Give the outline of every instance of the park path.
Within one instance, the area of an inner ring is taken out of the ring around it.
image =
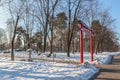
[[[120,80],[120,55],[116,55],[115,57],[114,55],[110,64],[99,64],[95,66],[98,67],[100,70],[101,71],[92,78],[89,80]]]

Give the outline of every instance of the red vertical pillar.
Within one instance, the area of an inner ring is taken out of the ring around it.
[[[92,34],[92,30],[90,30],[90,60],[93,61],[93,41],[92,43],[93,39]]]
[[[82,24],[80,22],[80,63],[83,63],[83,35],[82,28]]]

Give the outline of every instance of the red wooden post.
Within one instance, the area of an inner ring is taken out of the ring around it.
[[[83,63],[83,35],[82,28],[82,24],[80,22],[79,26],[80,24],[80,63]]]
[[[93,61],[93,41],[92,43],[93,39],[92,34],[92,30],[90,30],[90,53],[91,55],[90,60]]]

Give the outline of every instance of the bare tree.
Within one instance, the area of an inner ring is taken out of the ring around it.
[[[98,16],[100,11],[101,11],[100,4],[98,0],[87,0],[86,2],[85,0],[83,4],[85,5],[82,6],[83,8],[81,12],[79,13],[84,15],[79,15],[80,19],[81,17],[83,21],[84,22],[89,26],[91,26],[92,21],[96,19],[97,19]]]
[[[24,0],[26,1],[22,0],[24,1],[21,1],[25,3],[24,7],[25,11],[22,16],[23,21],[24,25],[22,26],[26,31],[25,38],[26,36],[26,43],[25,44],[27,48],[31,48],[31,40],[33,33],[33,32],[35,29],[34,30],[35,25],[34,27],[35,23],[35,16],[32,16],[35,14],[34,7],[34,1]]]
[[[107,49],[103,46],[106,46],[108,51],[110,47],[110,46],[109,47],[106,45],[110,45],[107,43],[106,39],[107,41],[109,39],[111,42],[111,46],[112,44],[113,46],[114,42],[113,40],[117,41],[115,39],[114,32],[109,28],[112,28],[108,26],[111,26],[114,21],[114,19],[113,19],[109,16],[108,11],[106,14],[106,10],[105,12],[102,13],[102,11],[100,15],[99,13],[100,18],[99,16],[99,20],[95,21],[92,22],[92,27],[94,31],[94,49],[96,53],[100,51],[102,52],[103,51]]]
[[[98,17],[99,20],[102,26],[108,26],[112,28],[111,26],[114,22],[116,20],[112,18],[109,13],[109,9],[104,9],[104,10],[99,12]]]
[[[51,34],[50,38],[51,36],[50,45],[50,54],[52,54],[53,50],[53,29],[55,28],[53,28],[55,25],[55,20],[54,15],[55,17],[54,13],[55,15],[55,9],[58,3],[58,0],[57,0],[53,3],[52,1],[52,14],[51,18],[49,22],[50,22],[50,28]]]
[[[78,1],[74,0],[76,1],[72,0],[74,1],[69,0],[68,3],[68,14],[69,18],[68,23],[68,32],[67,45],[67,49],[68,47],[67,51],[67,55],[69,58],[70,54],[71,43],[72,41],[75,28],[75,26],[72,26],[72,21],[74,25],[76,23],[74,23],[77,19],[79,11],[80,13],[81,7],[81,0],[76,0]],[[70,5],[73,4],[73,6]],[[71,13],[72,13],[72,14],[71,15]],[[71,20],[71,18],[72,18],[72,19]]]
[[[112,30],[111,24],[112,25],[114,23],[115,19],[112,19],[112,18],[109,14],[108,10],[104,9],[106,10],[100,12],[98,16],[99,18],[100,23],[102,28],[101,27],[100,31],[99,35],[100,33],[99,41],[99,45],[98,46],[101,51],[103,51],[103,46],[101,46],[105,44],[104,41],[109,38],[110,35],[111,36],[113,37],[110,37],[111,40],[111,38],[115,39],[114,32],[110,30],[109,31],[110,27]],[[114,43],[114,42],[113,41],[113,43]],[[111,48],[111,50],[112,50],[112,49]],[[107,37],[108,37],[108,38],[107,38]]]
[[[42,25],[42,29],[44,34],[43,33],[44,37],[43,43],[44,41],[43,46],[44,44],[43,52],[45,52],[46,48],[47,39],[48,31],[49,17],[49,7],[50,3],[49,0],[36,0],[36,7],[35,5],[36,9],[36,10],[35,14],[36,12],[35,16],[38,20],[41,27]],[[40,27],[40,29],[41,29],[41,28]]]
[[[13,27],[14,31],[13,29],[13,34],[11,42],[11,60],[14,60],[14,43],[16,35],[16,31],[21,14],[22,16],[24,3],[19,4],[21,3],[18,4],[18,2],[14,0],[9,0],[8,6],[9,12],[11,16],[11,19],[12,23],[11,21],[12,26],[10,27]]]

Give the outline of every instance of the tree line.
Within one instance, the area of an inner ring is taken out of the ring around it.
[[[50,55],[54,52],[67,52],[66,56],[70,57],[70,52],[74,53],[79,51],[79,28],[77,24],[77,20],[81,20],[86,23],[89,27],[93,29],[94,31],[93,38],[94,36],[93,44],[94,52],[112,51],[116,51],[120,48],[119,47],[114,31],[112,31],[111,27],[113,27],[112,24],[115,20],[110,16],[109,11],[108,9],[104,9],[101,5],[100,0],[5,0],[1,0],[0,5],[0,7],[3,7],[7,9],[10,15],[10,18],[6,21],[7,27],[7,33],[8,37],[7,42],[1,42],[0,46],[1,45],[7,46],[5,47],[7,48],[11,48],[11,60],[14,60],[14,49],[17,48],[21,48],[24,50],[31,48],[37,51],[37,52],[41,52],[43,53],[47,51],[50,51]],[[89,33],[86,32],[84,35],[84,51],[89,51]],[[2,37],[1,34],[0,37]]]

